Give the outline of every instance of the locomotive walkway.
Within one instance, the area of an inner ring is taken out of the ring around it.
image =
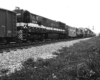
[[[52,58],[57,56],[52,54],[55,52],[59,53],[59,49],[63,48],[64,47],[69,47],[76,43],[78,43],[78,42],[90,39],[91,38],[83,38],[85,39],[80,39],[69,41],[60,42],[54,43],[49,44],[40,46],[32,47],[30,47],[26,49],[22,49],[12,50],[10,52],[6,52],[0,53],[0,70],[5,69],[6,69],[6,68],[10,70],[10,72],[14,72],[15,69],[17,69],[17,70],[21,68],[23,66],[20,64],[30,58],[33,58],[35,61],[40,58],[47,59]]]

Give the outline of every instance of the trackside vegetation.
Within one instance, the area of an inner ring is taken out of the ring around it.
[[[14,71],[16,72],[9,75],[7,75],[0,77],[0,80],[100,80],[100,37],[95,37],[88,40],[84,41],[83,41],[79,43],[77,43],[72,46],[68,48],[69,47],[65,47],[60,50],[59,49],[59,53],[52,53],[55,55],[59,55],[55,58],[49,59],[38,59],[36,62],[32,59],[31,58],[26,61],[22,63],[23,67],[20,71]]]

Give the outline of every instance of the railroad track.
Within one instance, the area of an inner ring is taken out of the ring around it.
[[[9,52],[11,50],[21,49],[28,48],[34,46],[34,47],[37,46],[49,44],[59,42],[65,41],[76,40],[74,39],[62,39],[60,40],[53,40],[39,41],[32,42],[22,43],[13,43],[5,45],[0,45],[0,53],[3,53],[4,51]],[[76,39],[78,39],[77,37]]]

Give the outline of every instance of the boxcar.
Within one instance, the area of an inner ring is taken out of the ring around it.
[[[15,37],[16,37],[17,33],[16,35],[16,13],[13,12],[8,10],[2,9],[0,9],[0,40],[5,39],[9,39],[9,40]]]
[[[84,37],[85,34],[83,29],[81,28],[77,28],[76,31],[77,37],[81,38]]]
[[[86,29],[86,36],[88,37],[92,37],[93,34],[91,30],[87,28]]]
[[[68,27],[68,37],[72,37],[72,38],[77,36],[76,33],[76,28],[72,27]]]
[[[85,28],[85,37],[89,37],[89,29],[87,28]]]

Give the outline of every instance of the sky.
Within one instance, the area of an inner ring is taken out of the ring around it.
[[[81,27],[88,28],[95,32],[95,33],[99,33],[100,31],[100,0],[0,0],[0,8],[2,8],[10,10],[14,10],[16,6],[17,7],[21,7],[19,8],[24,9],[30,11],[32,13],[42,16],[52,19],[52,20],[61,21],[73,27]],[[94,30],[93,28],[94,25]]]

